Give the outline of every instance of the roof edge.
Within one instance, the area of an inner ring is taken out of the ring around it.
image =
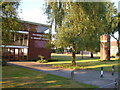
[[[39,23],[28,21],[24,20],[20,20],[18,21],[23,22],[36,25],[41,25],[46,27],[50,27],[52,25],[48,25]]]

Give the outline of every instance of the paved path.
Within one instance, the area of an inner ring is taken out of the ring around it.
[[[102,79],[100,76],[100,71],[88,70],[77,70],[75,71],[74,80],[79,82],[88,84],[95,85],[99,87],[109,84],[114,82],[117,77],[118,80],[118,74],[116,71],[113,77],[111,74],[111,72],[104,72],[104,76]],[[16,65],[18,66],[27,68],[35,70],[40,71],[47,73],[56,75],[68,78],[71,78],[71,73],[72,69],[67,69],[59,68],[51,67],[51,65],[36,63],[38,62],[8,62],[8,64]],[[106,87],[104,88],[113,88],[115,85],[114,84]]]

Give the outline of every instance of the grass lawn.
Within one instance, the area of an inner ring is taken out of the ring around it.
[[[99,57],[91,58],[88,57],[90,56],[85,56],[84,59],[81,59],[81,56],[79,55],[76,56],[76,60],[77,64],[76,66],[71,66],[71,55],[64,55],[66,54],[61,55],[57,54],[59,55],[52,55],[53,60],[54,59],[58,59],[58,61],[56,62],[50,62],[46,64],[53,64],[54,67],[70,68],[73,69],[85,69],[96,70],[100,70],[101,67],[104,67],[104,71],[112,71],[112,67],[114,64],[115,68],[115,71],[119,71],[120,73],[120,60],[119,60],[116,58],[111,58],[111,61],[100,61]]]
[[[54,75],[49,74],[45,74],[45,73],[32,70],[26,69],[21,67],[11,66],[3,66],[2,69],[2,88],[96,88],[98,87],[86,84],[79,83],[66,78]]]

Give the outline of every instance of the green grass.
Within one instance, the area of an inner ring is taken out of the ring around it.
[[[100,68],[103,67],[104,67],[104,71],[113,71],[111,69],[114,64],[115,68],[115,71],[118,72],[119,71],[120,73],[120,65],[119,67],[120,61],[119,63],[120,60],[116,59],[118,58],[111,58],[111,60],[109,61],[102,61],[98,58],[100,57],[90,58],[88,57],[90,56],[85,56],[84,59],[81,59],[81,56],[79,55],[76,56],[76,60],[77,64],[76,66],[72,66],[71,63],[71,55],[63,55],[65,54],[61,55],[57,54],[59,55],[52,55],[52,58],[55,59],[55,58],[58,59],[58,62],[50,62],[45,64],[53,64],[53,67],[60,67],[64,68],[77,69],[83,69],[96,70],[100,71]]]
[[[11,66],[3,66],[2,69],[2,88],[96,88],[98,87],[86,84],[76,82],[66,78],[54,75],[49,74],[45,74],[45,73],[32,70],[26,69],[21,67]]]
[[[60,61],[69,61],[73,58],[71,56],[73,55],[70,54],[51,54],[52,58],[52,59],[56,59]],[[84,60],[89,59],[90,55],[84,55],[84,59],[81,58],[83,57],[79,54],[76,54],[76,61],[79,61],[80,59]],[[98,55],[93,55],[96,57],[94,58],[99,58]]]

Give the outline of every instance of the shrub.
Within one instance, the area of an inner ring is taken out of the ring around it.
[[[40,60],[44,60],[44,56],[40,55],[38,55],[38,56]]]
[[[45,60],[39,60],[36,62],[41,63],[47,63],[49,61]]]
[[[35,61],[35,62],[39,59],[36,58],[34,58],[29,61]]]
[[[51,49],[51,53],[55,53],[57,51],[55,49]]]
[[[40,55],[38,55],[38,56],[40,60],[39,60],[36,62],[43,63],[47,63],[49,61],[45,59],[44,56]]]

